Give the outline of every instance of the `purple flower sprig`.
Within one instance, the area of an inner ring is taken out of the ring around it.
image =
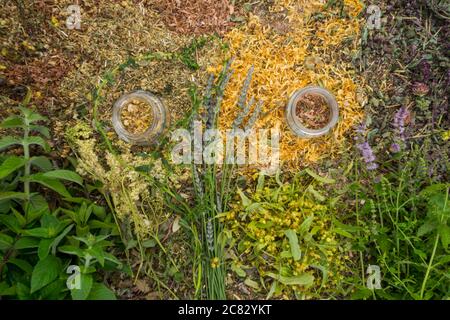
[[[360,151],[363,159],[366,165],[367,170],[372,171],[370,170],[374,170],[378,168],[378,164],[376,162],[376,158],[372,149],[367,140],[366,142],[365,135],[366,127],[365,123],[362,123],[356,128],[357,136],[355,139],[358,143],[357,142],[356,146]]]
[[[405,122],[407,118],[408,118],[410,114],[409,110],[405,107],[401,107],[397,112],[394,117],[393,127],[397,130],[401,141],[405,141],[405,134],[404,136],[405,130]]]
[[[373,151],[371,147],[367,141],[363,141],[365,142],[359,143],[356,145],[357,147],[361,152],[363,158],[366,165],[367,170],[374,170],[378,168],[378,164],[374,162],[376,161],[376,159]]]
[[[399,153],[401,151],[401,147],[398,143],[394,142],[395,143],[392,143],[390,147],[390,151],[393,153]]]
[[[410,117],[410,112],[406,107],[402,106],[396,113],[394,117],[393,124],[394,129],[395,128],[396,132],[396,136],[395,141],[391,146],[391,152],[396,153],[400,152],[401,150],[401,145],[405,143],[406,139],[405,134],[405,127],[407,119]]]

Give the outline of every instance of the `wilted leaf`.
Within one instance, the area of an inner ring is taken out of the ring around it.
[[[260,288],[259,283],[258,283],[255,281],[249,278],[247,278],[244,282],[244,284],[256,290],[259,290]]]
[[[137,289],[140,293],[146,294],[146,293],[150,292],[151,288],[150,287],[146,281],[141,279],[138,279],[135,285]]]
[[[180,221],[181,217],[180,216],[176,216],[176,217],[173,223],[172,227],[172,231],[173,233],[177,232],[180,228]]]
[[[243,192],[239,187],[237,191],[241,198],[242,203],[244,207],[248,207],[252,202]]]

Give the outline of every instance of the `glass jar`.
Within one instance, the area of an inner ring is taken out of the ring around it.
[[[112,112],[112,123],[114,128],[120,139],[132,144],[146,146],[153,144],[156,140],[163,132],[166,126],[167,118],[167,112],[166,108],[160,99],[151,93],[145,91],[139,90],[121,96],[114,104]],[[142,133],[136,134],[127,131],[122,121],[121,116],[123,108],[135,100],[140,101],[149,105],[151,109],[153,122],[152,122],[147,130]]]
[[[337,102],[334,96],[327,90],[323,88],[315,86],[309,86],[302,89],[300,89],[294,92],[289,101],[286,110],[286,120],[291,130],[298,136],[304,138],[313,138],[322,136],[328,134],[333,127],[337,124],[339,116],[339,110]],[[299,100],[306,94],[320,95],[325,99],[330,111],[330,115],[328,123],[323,127],[319,129],[310,129],[303,125],[297,114],[296,109]]]

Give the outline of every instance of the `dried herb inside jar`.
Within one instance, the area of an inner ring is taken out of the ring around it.
[[[330,109],[326,99],[321,95],[317,94],[307,93],[300,98],[297,102],[295,111],[298,118],[302,124],[307,128],[315,130],[323,128],[330,122],[331,116]]]
[[[133,134],[141,134],[148,130],[154,120],[153,111],[151,106],[147,103],[140,100],[133,100],[123,107],[121,113],[121,121],[126,131]]]

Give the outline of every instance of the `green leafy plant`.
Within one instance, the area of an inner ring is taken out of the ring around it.
[[[112,254],[105,251],[107,247],[112,247],[114,243],[104,240],[118,232],[110,213],[106,213],[105,209],[87,199],[72,197],[76,190],[68,189],[63,181],[75,186],[84,187],[82,178],[76,173],[70,170],[54,169],[53,164],[45,155],[34,155],[37,151],[36,146],[49,153],[50,148],[46,140],[49,136],[49,130],[40,123],[47,119],[32,110],[20,106],[21,116],[10,116],[0,124],[0,129],[22,130],[22,136],[3,136],[0,140],[0,150],[18,146],[24,151],[21,157],[10,153],[3,153],[0,157],[0,296],[7,296],[22,299],[64,299],[69,291],[66,285],[68,275],[66,271],[69,265],[80,265],[81,289],[71,289],[72,298],[77,299],[113,298],[114,294],[101,283],[94,283],[93,275],[98,269],[106,267],[107,260],[115,267],[122,265]],[[61,196],[59,200],[60,206],[55,209],[45,199],[49,188]],[[23,104],[28,104],[30,92]],[[70,210],[63,207],[68,206]]]
[[[341,293],[340,286],[343,279],[345,260],[348,256],[340,235],[348,235],[343,226],[334,216],[333,199],[329,199],[323,195],[323,184],[334,184],[334,179],[321,177],[308,169],[300,172],[290,181],[282,182],[278,174],[275,178],[267,178],[261,173],[258,178],[256,189],[250,188],[245,191],[238,190],[240,200],[232,202],[230,211],[222,214],[221,218],[226,224],[226,232],[230,241],[229,246],[231,250],[232,262],[231,268],[235,275],[243,281],[245,285],[258,294],[262,294],[269,298],[299,299],[328,297],[337,298]]]
[[[83,266],[80,269],[79,280],[80,282],[78,287],[75,282],[71,288],[71,292],[72,298],[76,300],[97,299],[115,299],[115,294],[102,283],[96,283],[95,278],[93,274],[97,271],[98,266],[105,269],[105,265],[109,262],[113,264],[110,268],[116,266],[121,266],[121,262],[113,255],[104,250],[114,244],[106,240],[110,235],[103,235],[95,236],[91,234],[81,237],[74,236],[70,239],[79,241],[79,245],[67,245],[59,247],[59,251],[66,254],[71,255],[77,258],[77,265]]]
[[[438,299],[447,298],[450,291],[450,275],[448,271],[448,265],[450,261],[450,253],[449,249],[450,237],[449,216],[450,218],[449,184],[432,183],[427,186],[429,178],[420,174],[422,168],[417,165],[417,160],[407,162],[399,172],[394,171],[381,177],[378,181],[368,186],[361,183],[354,183],[351,188],[357,197],[356,202],[357,229],[358,241],[354,243],[354,248],[360,252],[361,278],[362,282],[358,285],[353,297],[358,298],[406,299]],[[367,288],[365,282],[365,272],[368,264],[381,266],[381,288],[372,290]]]

